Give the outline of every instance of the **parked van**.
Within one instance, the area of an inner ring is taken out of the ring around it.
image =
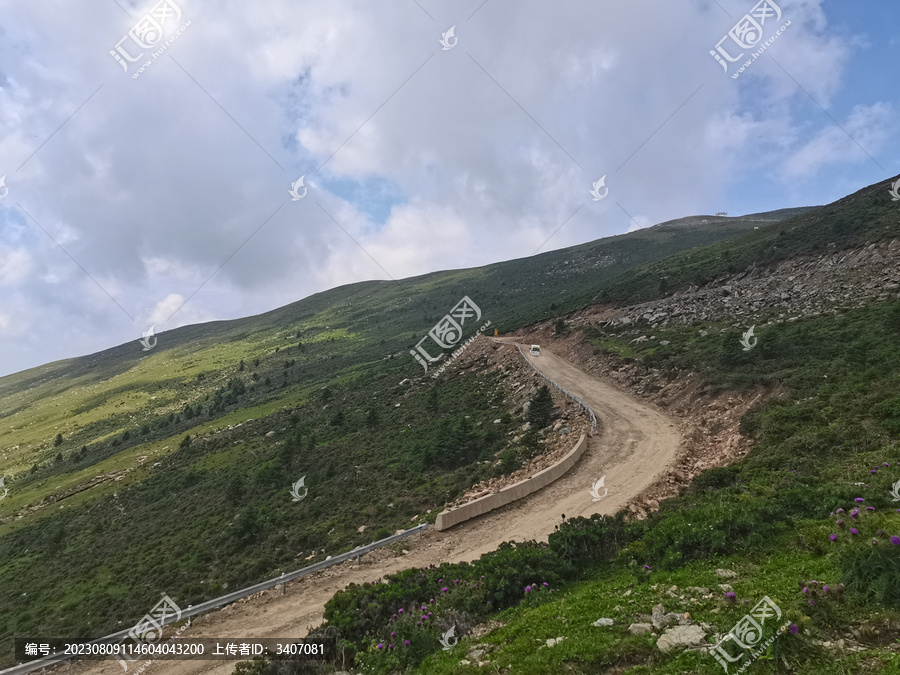
[[[530,355],[535,356],[540,356],[541,354],[541,350],[539,345],[531,345],[530,350]]]

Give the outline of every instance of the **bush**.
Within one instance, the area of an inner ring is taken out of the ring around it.
[[[888,541],[880,540],[877,545],[867,544],[843,555],[840,562],[844,582],[849,590],[860,594],[869,599],[875,598],[880,603],[900,608],[900,546],[894,546]]]
[[[408,570],[386,577],[384,583],[351,585],[335,594],[326,604],[324,618],[342,639],[348,640],[362,651],[372,651],[375,640],[386,641],[404,614],[425,604],[437,619],[449,612],[454,612],[479,620],[494,612],[516,605],[526,597],[525,586],[531,586],[557,588],[565,581],[574,577],[574,567],[555,554],[547,545],[530,542],[519,544],[504,542],[495,552],[487,553],[473,563],[444,564],[439,567]],[[426,630],[412,620],[410,630]],[[435,649],[439,647],[436,640],[430,639]]]
[[[647,555],[654,567],[675,568],[691,560],[700,559],[709,559],[730,554],[753,547],[764,547],[783,527],[783,522],[788,516],[778,505],[763,499],[737,499],[715,495],[716,502],[707,502],[691,508],[669,513],[648,532],[643,541]]]
[[[618,512],[615,517],[593,514],[590,519],[579,517],[564,522],[556,532],[551,533],[548,540],[550,548],[555,554],[577,566],[592,566],[600,562],[613,561],[621,548],[631,542],[634,537],[629,537],[628,528],[624,520],[626,514],[624,510]],[[632,530],[638,529],[632,526]]]

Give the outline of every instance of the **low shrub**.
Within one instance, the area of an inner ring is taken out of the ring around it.
[[[691,560],[715,558],[755,547],[763,548],[772,541],[777,533],[784,529],[784,522],[789,516],[775,504],[763,498],[732,497],[716,495],[715,501],[702,501],[695,507],[668,514],[666,518],[661,520],[642,538],[649,564],[655,567],[673,569]]]

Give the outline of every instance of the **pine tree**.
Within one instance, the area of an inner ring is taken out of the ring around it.
[[[528,420],[534,427],[543,428],[548,425],[552,417],[554,407],[552,397],[548,387],[544,384],[533,396],[529,405],[528,416]]]

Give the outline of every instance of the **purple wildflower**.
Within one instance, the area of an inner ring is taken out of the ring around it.
[[[838,508],[836,511],[837,514],[841,514],[844,513],[844,509],[842,508]]]
[[[836,534],[831,534],[829,537],[830,542],[831,541],[835,541],[837,539],[837,535]]]
[[[525,593],[529,593],[531,592],[531,588],[530,586],[526,586],[525,589]]]
[[[799,631],[799,626],[796,624],[794,624],[793,623],[789,626],[788,630],[791,634],[796,635]]]
[[[442,588],[442,593],[447,592],[449,590],[446,586]]]
[[[433,616],[431,612],[428,612],[428,617],[431,618],[433,617],[431,616]]]
[[[858,535],[859,532],[858,532],[857,528],[850,528],[849,532],[850,532],[851,535]]]
[[[395,637],[396,635],[396,634],[393,630],[390,635],[392,636],[390,637]]]
[[[391,650],[395,647],[394,646],[393,644],[389,644],[388,649]]]
[[[398,614],[401,614],[405,611],[403,610],[405,609],[401,608],[399,609],[398,610]]]
[[[643,564],[644,569],[651,570],[650,566],[649,566],[645,564],[644,566]]]
[[[416,624],[417,626],[421,626],[421,621],[417,621]]]
[[[379,643],[376,648],[380,650],[383,649],[383,643]]]
[[[877,470],[876,469],[872,469],[871,471],[870,469],[870,474],[876,474],[877,472]]]
[[[737,601],[736,595],[733,591],[729,591],[724,594],[725,599],[729,602],[733,603]]]
[[[865,499],[860,497],[858,497],[853,500],[856,502],[865,502]]]
[[[875,545],[877,545],[878,542],[876,538],[875,540],[873,537],[872,542],[872,544]]]
[[[889,463],[885,462],[884,461],[883,466],[887,468],[888,467],[890,466]]]
[[[815,604],[817,603],[813,600],[811,598],[808,602],[808,605],[813,606],[817,605]]]
[[[890,539],[890,543],[895,546],[900,546],[900,536],[891,536]]]
[[[872,506],[868,506],[865,508],[869,511],[874,511],[875,509],[876,508]]]
[[[405,646],[409,646],[410,645],[410,641],[408,639],[403,641]]]
[[[806,594],[808,591],[808,587],[803,587],[802,591],[800,591],[804,594]]]
[[[827,585],[824,585],[823,587],[823,591],[824,593],[828,593],[830,589],[831,588]]]
[[[543,582],[542,585],[545,587],[549,587],[549,584],[547,582]]]

